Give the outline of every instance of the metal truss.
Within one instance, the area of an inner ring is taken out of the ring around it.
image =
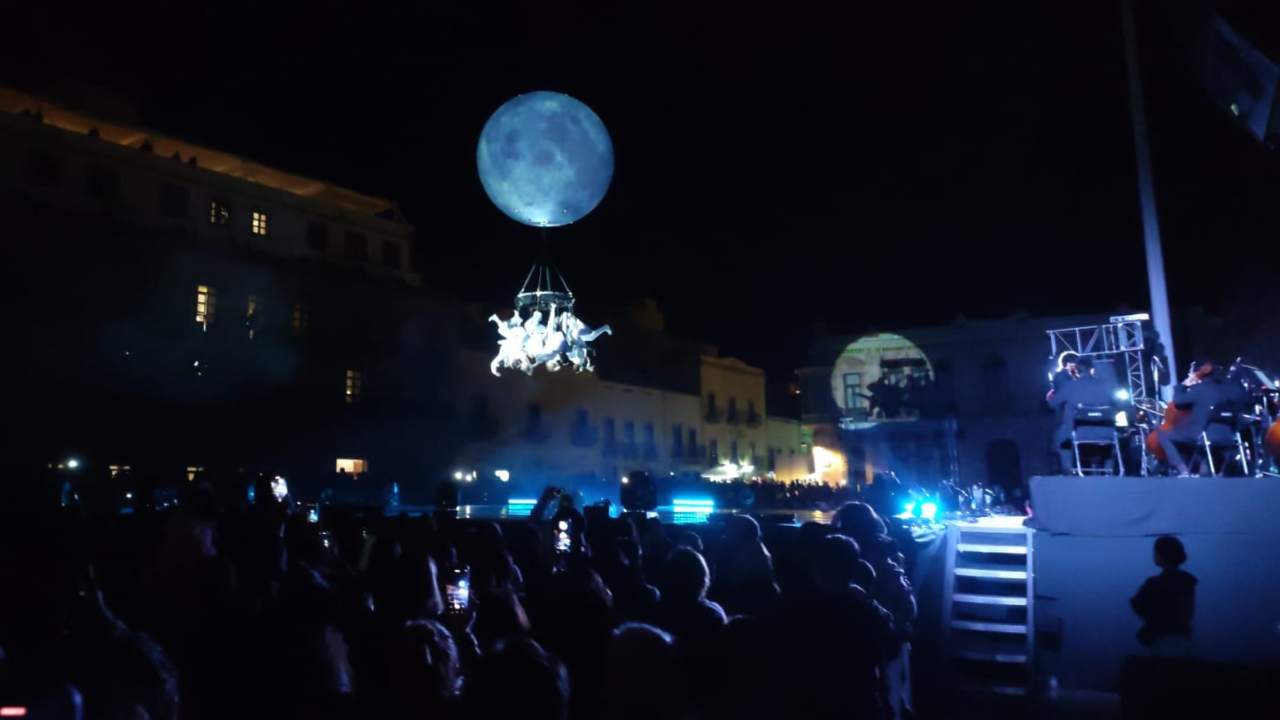
[[[1047,331],[1051,348],[1051,357],[1056,359],[1066,352],[1072,352],[1080,356],[1119,356],[1123,361],[1131,401],[1144,401],[1149,397],[1142,354],[1144,347],[1141,320],[1118,320],[1105,324],[1051,330]]]

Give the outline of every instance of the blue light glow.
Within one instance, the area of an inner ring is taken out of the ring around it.
[[[935,502],[926,502],[921,505],[920,517],[928,520],[932,520],[937,516],[938,507]]]
[[[1115,390],[1114,395],[1115,399],[1121,401],[1126,401],[1130,400],[1131,395],[1127,389],[1122,388]]]
[[[673,506],[677,508],[706,508],[708,511],[714,508],[714,501],[710,499],[692,498],[677,498],[672,501]]]
[[[915,516],[916,506],[916,501],[909,501],[904,504],[903,509],[903,515],[908,516]]]
[[[521,498],[519,499],[513,498],[508,500],[508,505],[525,505],[532,506],[536,504],[536,499],[529,499]]]

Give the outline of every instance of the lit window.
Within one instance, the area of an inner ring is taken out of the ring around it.
[[[268,217],[266,212],[255,210],[251,214],[251,230],[254,235],[264,236],[267,235],[268,225]]]
[[[293,308],[292,321],[293,332],[295,337],[299,337],[305,334],[309,325],[309,307],[304,303],[296,303]]]
[[[131,466],[127,465],[109,465],[108,469],[111,477],[114,478],[123,473],[127,474],[131,472]]]
[[[186,474],[188,482],[193,482],[200,473],[204,471],[204,467],[200,466],[187,466],[186,470]]]
[[[217,200],[210,201],[209,218],[209,223],[216,225],[225,225],[229,222],[230,214],[229,206],[224,202]]]
[[[345,382],[345,401],[350,404],[359,401],[361,393],[361,371],[350,369],[346,371]]]
[[[197,285],[196,308],[196,313],[195,320],[206,330],[209,323],[213,321],[215,306],[215,291],[211,287],[204,285]]]
[[[349,475],[359,475],[368,472],[368,463],[363,459],[358,459],[338,458],[336,461],[336,467],[335,472],[344,472]]]

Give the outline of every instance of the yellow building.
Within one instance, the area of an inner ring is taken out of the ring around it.
[[[765,375],[763,370],[747,365],[738,359],[705,356],[700,357],[699,382],[701,393],[701,433],[708,448],[708,460],[711,465],[724,465],[726,476],[745,476],[762,475],[765,471],[767,440],[765,425]]]

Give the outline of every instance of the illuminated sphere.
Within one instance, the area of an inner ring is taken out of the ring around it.
[[[593,210],[603,198],[611,181],[614,160],[611,140],[600,118],[584,103],[561,93],[538,91],[517,96],[499,107],[484,125],[477,147],[477,164],[480,180],[488,196],[501,211],[518,222],[537,227],[563,226],[575,222]]]

